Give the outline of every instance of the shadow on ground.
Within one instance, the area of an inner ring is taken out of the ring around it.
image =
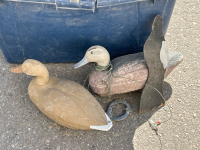
[[[114,122],[113,127],[109,132],[103,132],[94,130],[86,131],[68,129],[55,123],[42,114],[38,109],[31,101],[27,93],[27,89],[32,77],[22,74],[14,74],[9,72],[9,68],[17,65],[7,63],[6,70],[0,72],[1,80],[1,100],[0,98],[1,110],[0,129],[1,139],[0,143],[2,149],[26,149],[61,150],[65,149],[74,150],[95,150],[97,149],[102,150],[107,149],[112,150],[116,150],[120,149],[129,150],[133,149],[132,140],[136,129],[146,122],[158,109],[156,109],[147,113],[138,114],[140,97],[142,90],[125,94],[112,96],[110,100],[106,97],[102,98],[97,95],[93,94],[103,107],[105,111],[109,104],[116,99],[124,99],[129,102],[133,111],[124,121],[118,122]],[[72,64],[46,64],[51,76],[56,76],[60,78],[69,79],[77,82],[83,84],[84,80],[91,69],[91,64],[76,70],[71,69]],[[165,82],[164,85],[164,96],[167,101],[171,97],[172,91],[171,86]],[[113,108],[113,115],[120,115],[124,107],[123,105],[118,105]]]

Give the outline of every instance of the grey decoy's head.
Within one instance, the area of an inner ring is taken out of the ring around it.
[[[73,68],[78,68],[90,62],[94,62],[98,64],[100,66],[107,66],[109,64],[110,60],[110,56],[108,52],[104,47],[100,46],[93,46],[91,47],[87,50],[83,59],[74,65],[73,64]]]

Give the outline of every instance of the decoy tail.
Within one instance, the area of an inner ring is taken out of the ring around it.
[[[108,124],[103,126],[90,126],[91,130],[92,129],[103,131],[109,131],[112,127],[113,126],[112,122],[106,113],[105,113],[107,120]]]
[[[168,62],[164,77],[165,79],[173,70],[173,69],[177,67],[183,60],[183,55],[181,53],[177,52],[168,52]]]
[[[160,57],[161,61],[163,64],[164,69],[166,69],[164,77],[165,78],[171,73],[173,69],[177,67],[182,61],[183,60],[183,56],[182,54],[178,52],[168,51],[168,49],[165,40],[164,42],[163,40],[161,49],[160,53]]]

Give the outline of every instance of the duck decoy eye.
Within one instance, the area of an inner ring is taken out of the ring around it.
[[[93,51],[91,51],[91,54],[93,54]]]

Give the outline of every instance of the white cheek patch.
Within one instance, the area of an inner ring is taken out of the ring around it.
[[[163,64],[164,69],[166,69],[166,68],[168,64],[168,51],[167,46],[165,40],[164,42],[163,40],[161,49],[160,53],[160,57],[161,61]]]

